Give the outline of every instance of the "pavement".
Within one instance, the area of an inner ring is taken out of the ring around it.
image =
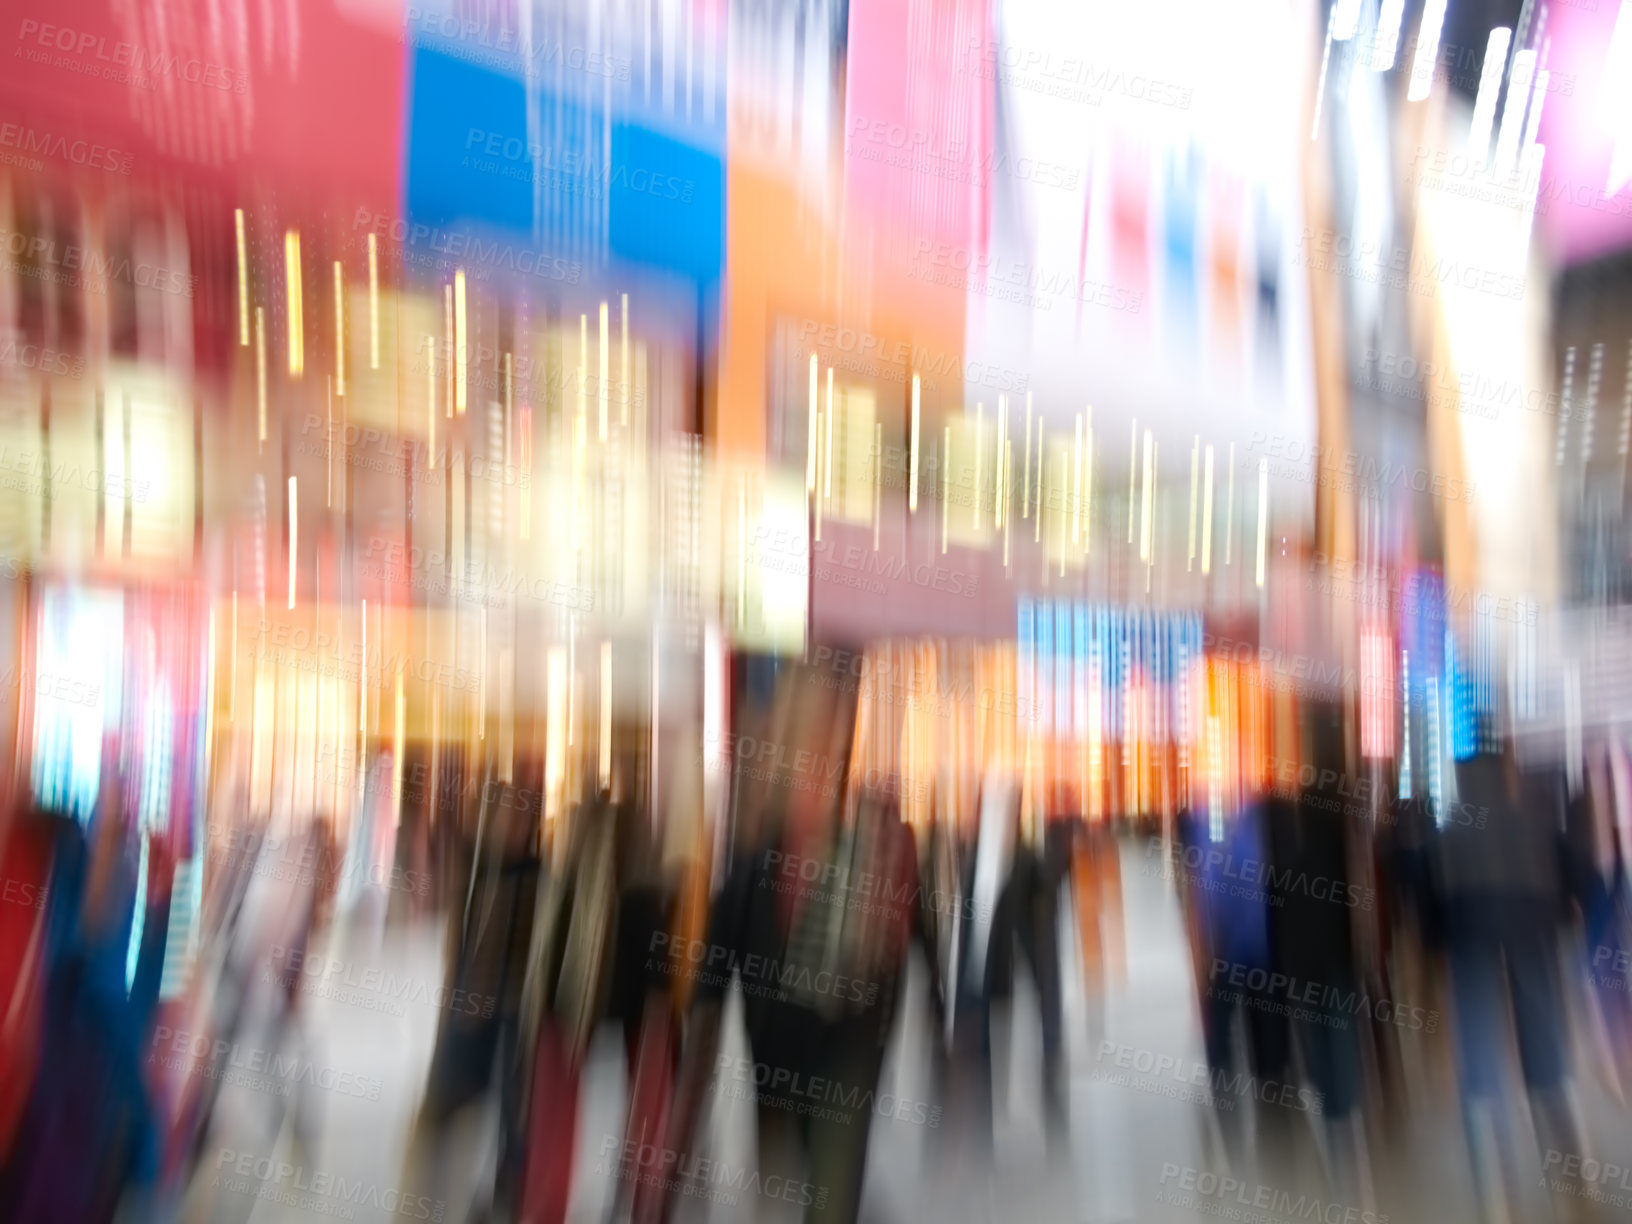
[[[1206,1094],[1204,1052],[1185,936],[1173,890],[1140,846],[1123,844],[1123,883],[1128,952],[1125,982],[1106,995],[1086,989],[1071,923],[1062,923],[1069,1149],[1051,1159],[1043,1127],[1041,1042],[1035,1000],[1022,973],[1011,1013],[994,1031],[995,1141],[990,1153],[962,1141],[958,1118],[938,1108],[923,970],[914,962],[878,1098],[861,1213],[863,1224],[1044,1220],[1102,1224],[1230,1219],[1337,1224],[1468,1221],[1478,1218],[1453,1073],[1448,1020],[1431,1032],[1401,1030],[1381,1064],[1366,1067],[1374,1096],[1384,1101],[1363,1137],[1372,1175],[1362,1181],[1326,1175],[1327,1129],[1319,1113],[1298,1107],[1263,1110],[1257,1095],[1297,1101],[1275,1086],[1247,1085],[1231,1093],[1232,1117],[1271,1116],[1275,1129],[1238,1123],[1248,1138],[1229,1146]],[[422,1095],[441,1003],[443,929],[431,921],[386,928],[377,919],[349,926],[320,951],[337,967],[302,998],[303,1020],[294,1035],[249,1035],[243,1045],[270,1049],[259,1074],[252,1052],[223,1092],[199,1174],[174,1214],[190,1223],[265,1224],[326,1219],[467,1221],[491,1178],[496,1131],[491,1108],[468,1110],[435,1158],[409,1151],[410,1128]],[[805,1170],[771,1153],[758,1161],[751,1092],[717,1092],[705,1126],[712,1185],[680,1205],[679,1224],[738,1224],[800,1220]],[[570,1218],[573,1224],[605,1224],[612,1200],[606,1153],[620,1136],[626,1076],[621,1036],[605,1031],[593,1044],[585,1071]],[[1588,1124],[1593,1201],[1568,1200],[1581,1219],[1632,1220],[1632,1193],[1606,1174],[1609,1162],[1632,1170],[1632,1127],[1589,1068],[1577,1077],[1577,1103]],[[1524,1190],[1512,1220],[1550,1219],[1540,1154],[1522,1102],[1512,1108],[1520,1155],[1507,1171]],[[722,1055],[747,1059],[739,995],[728,1003]],[[1427,974],[1410,1001],[1449,1017],[1449,1007]]]

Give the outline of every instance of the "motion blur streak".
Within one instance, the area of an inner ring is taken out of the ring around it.
[[[528,1224],[793,1220],[1431,1222],[1619,1219],[1632,1204],[1632,653],[1632,0],[735,0],[16,1],[0,22],[0,1141],[0,1219],[64,1224],[397,1219]]]

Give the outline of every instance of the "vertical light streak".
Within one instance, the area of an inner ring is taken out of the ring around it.
[[[455,310],[455,330],[454,334],[456,373],[456,414],[465,415],[467,408],[468,340],[466,302],[466,280],[464,271],[460,268],[456,272],[454,288]]]
[[[229,723],[235,723],[236,709],[238,662],[238,593],[235,588],[232,592],[231,617],[230,658]]]
[[[1336,10],[1335,5],[1329,14],[1317,85],[1317,89],[1310,134],[1311,143],[1318,140],[1319,131],[1327,79]]]
[[[1403,18],[1404,0],[1383,0],[1374,43],[1371,69],[1376,72],[1387,72],[1393,67],[1397,54],[1398,42]]]
[[[943,507],[941,546],[941,554],[946,556],[948,549],[950,496],[951,460],[951,431],[949,424],[943,427],[942,469],[943,481],[942,503]]]
[[[1262,589],[1265,583],[1267,550],[1268,480],[1267,458],[1261,458],[1259,466],[1258,515],[1258,531],[1256,569],[1256,585]]]
[[[974,528],[978,531],[980,524],[980,516],[982,504],[982,475],[984,416],[983,402],[977,402],[977,413],[975,439],[973,476],[972,521]]]
[[[514,783],[515,729],[515,695],[516,681],[515,652],[513,648],[507,647],[500,651],[500,763],[501,781],[506,784]]]
[[[1408,87],[1407,102],[1425,101],[1431,91],[1440,38],[1448,0],[1426,0]]]
[[[561,646],[551,646],[546,653],[546,689],[545,814],[546,822],[553,822],[559,813],[564,797],[567,726],[566,695],[566,653]]]
[[[289,375],[299,378],[303,373],[303,322],[300,241],[298,232],[292,229],[286,232],[286,284]]]
[[[994,482],[994,528],[1001,529],[1004,525],[1004,511],[1007,498],[1006,475],[1003,467],[1007,440],[1007,421],[1008,413],[1006,396],[1000,395],[998,403],[998,430],[994,458],[995,467]]]
[[[1062,578],[1065,574],[1067,525],[1066,521],[1071,511],[1071,454],[1062,448],[1059,467],[1059,513],[1057,517],[1060,544],[1059,573]]]
[[[371,232],[368,236],[369,287],[370,337],[370,369],[379,370],[379,310],[377,236]]]
[[[325,447],[326,467],[326,507],[332,508],[335,438],[333,416],[333,398],[334,388],[333,383],[331,379],[327,388],[328,394],[326,398],[326,443]]]
[[[333,281],[336,342],[334,392],[343,398],[345,394],[345,333],[344,310],[344,275],[341,262],[337,260],[333,262]]]
[[[1071,538],[1073,546],[1081,542],[1081,522],[1084,469],[1084,419],[1082,413],[1076,415],[1075,432],[1075,481],[1072,508]]]
[[[1483,166],[1490,149],[1491,134],[1511,32],[1508,27],[1497,27],[1489,36],[1481,77],[1476,96],[1469,137],[1468,155],[1475,165]]]
[[[1007,504],[1012,497],[1012,440],[1006,439],[1004,445],[1004,454],[1002,458],[1004,471],[1004,499]],[[1003,534],[1004,564],[1006,570],[1010,564],[1010,540],[1012,524],[1012,507],[1006,504],[1003,525]]]
[[[1199,454],[1200,450],[1199,435],[1193,440],[1188,535],[1188,549],[1187,570],[1193,570],[1196,557],[1199,468]]]
[[[1133,546],[1135,539],[1135,513],[1137,482],[1138,432],[1136,418],[1130,424],[1130,457],[1128,491],[1127,544]]]
[[[810,358],[809,368],[808,420],[807,465],[807,495],[815,496],[816,482],[818,463],[818,357],[813,353]]]
[[[248,307],[249,293],[247,263],[247,247],[244,214],[242,209],[235,209],[236,246],[237,258],[240,346],[247,347],[250,341],[249,328],[249,311]]]
[[[1148,563],[1151,555],[1154,460],[1154,444],[1152,432],[1147,429],[1144,433],[1144,454],[1140,525],[1140,561]]]
[[[629,411],[632,392],[630,385],[628,337],[628,294],[621,294],[620,366],[621,426],[626,428],[629,423]]]
[[[1402,733],[1400,756],[1399,799],[1408,800],[1412,797],[1412,781],[1411,774],[1412,746],[1410,724],[1411,695],[1408,651],[1401,650],[1401,689]]]
[[[1155,475],[1159,470],[1159,444],[1153,443],[1150,458],[1149,478],[1146,484],[1146,499],[1147,510],[1151,510],[1150,519],[1150,539],[1149,555],[1146,561],[1145,586],[1146,593],[1150,593],[1152,573],[1155,567],[1156,542],[1159,534],[1159,525],[1155,520],[1155,515],[1159,513],[1159,502],[1152,510],[1153,488]],[[1147,430],[1147,439],[1151,436]]]
[[[513,465],[512,446],[512,433],[514,428],[513,379],[513,354],[507,351],[504,355],[504,462],[508,476]]]
[[[1232,565],[1233,526],[1234,522],[1234,488],[1235,478],[1234,455],[1235,444],[1231,442],[1229,446],[1229,466],[1225,532],[1225,565]]]
[[[366,598],[361,601],[359,682],[358,699],[358,735],[366,735],[368,660],[368,607]]]
[[[1023,467],[1022,519],[1028,517],[1029,511],[1031,484],[1032,407],[1031,402],[1031,393],[1027,392],[1025,453]]]
[[[599,418],[599,441],[604,444],[608,440],[609,418],[609,304],[603,301],[600,305],[599,314],[599,377],[598,396]]]
[[[1085,422],[1085,439],[1083,505],[1083,543],[1085,556],[1091,553],[1092,527],[1092,511],[1094,456],[1094,441],[1090,415]]]
[[[265,342],[264,309],[257,306],[255,313],[258,431],[258,445],[264,445],[267,438],[266,350]]]
[[[744,470],[739,476],[737,569],[736,578],[736,619],[739,632],[745,628],[746,620],[747,557],[748,553],[747,500],[747,474]]]
[[[1033,511],[1034,527],[1034,542],[1040,542],[1042,529],[1042,505],[1045,475],[1044,460],[1045,451],[1044,440],[1044,422],[1039,414],[1037,421],[1036,497]]]
[[[882,422],[875,422],[873,474],[873,546],[876,553],[880,546],[881,506],[883,455],[882,432]]]
[[[406,734],[406,704],[402,669],[400,664],[396,676],[394,709],[393,786],[394,820],[400,821],[403,772],[403,758]]]
[[[444,321],[445,381],[444,398],[446,419],[453,419],[455,412],[455,369],[456,363],[454,351],[455,339],[453,304],[453,287],[447,284],[444,288]]]
[[[920,456],[920,377],[915,372],[912,383],[910,471],[909,478],[909,512],[915,514],[917,509]]]
[[[298,549],[297,477],[289,476],[288,482],[289,520],[288,575],[288,595],[287,608],[292,611],[296,605],[296,584]]]
[[[1615,197],[1632,176],[1632,0],[1622,0],[1606,54],[1598,105],[1599,116],[1604,128],[1615,132],[1603,196]]]
[[[832,501],[832,465],[834,445],[834,420],[835,416],[834,395],[834,369],[830,366],[827,371],[826,389],[825,449],[823,478],[824,486],[823,497],[825,501]]]
[[[1357,31],[1360,18],[1362,5],[1361,0],[1335,0],[1332,10],[1332,40],[1339,42],[1346,41],[1354,37]]]
[[[426,334],[426,351],[428,430],[427,469],[434,469],[436,450],[436,396],[435,341],[433,336]]]
[[[587,421],[588,338],[587,323],[587,314],[580,314],[580,337],[578,371],[578,417],[580,422]]]
[[[521,453],[521,469],[527,478],[521,482],[520,537],[524,542],[530,539],[532,473],[533,473],[532,411],[531,406],[524,406],[521,412],[519,422]]]
[[[1498,131],[1493,169],[1498,178],[1505,178],[1512,174],[1516,166],[1535,71],[1537,52],[1531,48],[1520,51],[1515,55],[1506,98]]]
[[[1203,488],[1202,540],[1201,547],[1202,572],[1205,576],[1210,573],[1213,504],[1213,448],[1210,443],[1205,449]]]
[[[611,782],[612,746],[612,647],[610,641],[602,641],[600,655],[600,719],[599,780],[602,788],[609,787]]]
[[[567,694],[566,745],[569,750],[575,747],[576,726],[578,719],[578,692],[576,656],[576,615],[569,618],[567,657]]]
[[[1524,153],[1537,144],[1543,104],[1550,84],[1550,70],[1543,69],[1536,74],[1523,142]],[[1524,155],[1521,153],[1521,169],[1524,164]]]

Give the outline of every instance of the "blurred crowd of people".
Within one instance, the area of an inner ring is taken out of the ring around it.
[[[662,822],[631,763],[547,828],[536,792],[513,782],[471,786],[450,832],[403,822],[390,856],[431,866],[424,910],[446,924],[444,1002],[407,1150],[404,1181],[428,1202],[455,1199],[449,1134],[472,1110],[497,1116],[496,1149],[476,1191],[478,1219],[564,1221],[586,1149],[600,1155],[617,1217],[658,1224],[730,1172],[709,1154],[708,1108],[736,1084],[756,1106],[760,1192],[801,1207],[806,1220],[858,1219],[875,1122],[904,1117],[934,1130],[929,1158],[947,1169],[995,1160],[997,1042],[1022,974],[1030,979],[1041,1029],[1041,1097],[1050,1159],[1068,1159],[1072,1123],[1065,978],[1081,970],[1095,1042],[1123,966],[1122,858],[1138,856],[1174,884],[1189,937],[1219,1166],[1237,1170],[1294,1160],[1301,1114],[1311,1115],[1322,1175],[1334,1200],[1373,1208],[1384,1190],[1367,1142],[1378,1122],[1422,1105],[1421,1055],[1450,1035],[1475,1192],[1491,1219],[1520,1201],[1523,1131],[1506,1082],[1509,1030],[1551,1197],[1576,1210],[1598,1197],[1572,1077],[1597,1076],[1623,1101],[1632,1065],[1627,861],[1632,761],[1613,737],[1591,741],[1576,768],[1535,768],[1489,727],[1477,754],[1455,765],[1456,800],[1402,797],[1401,778],[1367,761],[1376,794],[1362,804],[1342,703],[1303,708],[1299,767],[1230,814],[1182,806],[1166,820],[1093,822],[1041,802],[1004,768],[986,768],[975,811],[913,827],[889,787],[783,789],[734,829],[713,881],[663,852]],[[160,1000],[170,896],[150,883],[174,877],[144,856],[115,786],[87,825],[25,803],[7,822],[0,938],[4,991],[0,1126],[4,1218],[35,1221],[235,1215],[198,1186],[226,1061],[244,1044],[276,1053],[303,1049],[306,964],[328,947],[348,860],[326,819],[314,819],[286,842],[254,823],[212,840],[202,932],[185,990]],[[608,1027],[621,1036],[627,1075],[621,1139],[597,1145],[578,1133],[589,1047]],[[921,998],[933,1048],[931,1100],[892,1098],[885,1071],[907,1008]],[[267,1126],[303,1159],[315,1150],[316,1105],[299,1091],[274,1097]],[[748,1065],[725,1057],[732,992],[740,991]],[[906,988],[915,956],[927,990]],[[851,731],[817,728],[832,743]]]

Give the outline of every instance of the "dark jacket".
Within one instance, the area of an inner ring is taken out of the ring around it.
[[[1439,827],[1436,874],[1445,905],[1448,935],[1453,939],[1470,935],[1498,937],[1558,924],[1564,915],[1565,885],[1563,825],[1564,791],[1562,778],[1555,770],[1519,774],[1517,793],[1509,790],[1507,766],[1499,756],[1482,755],[1457,764],[1457,802],[1447,806]]]
[[[1372,909],[1370,894],[1351,884],[1345,799],[1335,786],[1306,788],[1295,804],[1278,798],[1265,803],[1271,838],[1272,925],[1277,966],[1298,979],[1339,985],[1353,980],[1355,969],[1351,929],[1354,908]]]

